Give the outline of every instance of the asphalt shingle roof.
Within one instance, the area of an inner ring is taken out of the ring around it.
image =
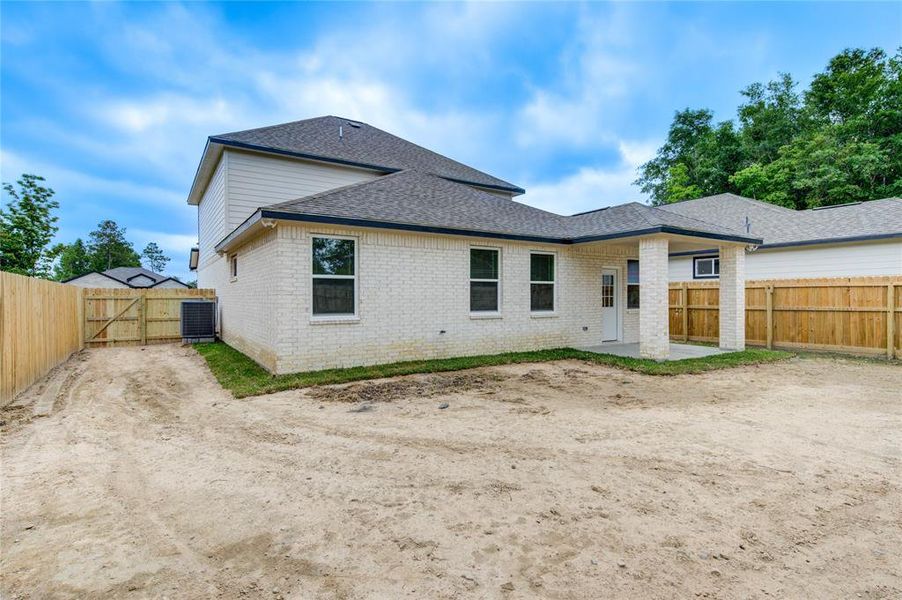
[[[334,116],[320,117],[253,129],[211,136],[210,141],[219,143],[246,145],[256,148],[285,152],[296,155],[370,167],[388,172],[412,169],[434,174],[444,178],[522,193],[522,188],[429,150],[365,123]]]
[[[819,240],[890,235],[902,235],[902,199],[894,198],[808,210],[799,211],[732,194],[721,194],[712,196],[660,206],[659,210],[686,217],[699,218],[716,225],[731,227],[745,231],[747,221],[751,236],[763,238],[763,245],[778,244],[789,244]]]
[[[376,179],[262,208],[265,217],[294,214],[476,232],[558,240],[578,241],[582,238],[616,236],[666,227],[730,238],[754,238],[735,228],[715,225],[701,220],[671,213],[636,203],[570,216],[558,215],[420,171],[406,170]]]
[[[139,267],[115,267],[102,272],[103,274],[122,283],[135,287],[151,287],[170,278],[164,275]],[[151,279],[153,283],[149,285],[140,285],[141,281],[134,281],[134,279],[142,275]]]

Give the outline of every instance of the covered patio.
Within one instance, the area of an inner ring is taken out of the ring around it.
[[[742,236],[672,228],[657,227],[651,234],[615,239],[587,239],[576,243],[597,243],[620,246],[620,250],[638,257],[639,274],[638,291],[639,334],[637,343],[632,339],[601,337],[612,341],[583,348],[590,351],[657,360],[677,360],[745,349],[745,254],[751,240]],[[714,249],[719,255],[719,348],[670,343],[669,266],[669,254]],[[622,284],[627,290],[633,282],[626,281]],[[614,312],[620,320],[622,310]]]

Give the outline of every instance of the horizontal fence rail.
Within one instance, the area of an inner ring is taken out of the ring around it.
[[[186,299],[215,299],[215,291],[208,289],[128,289],[84,288],[0,271],[0,406],[4,406],[57,365],[82,348],[154,344],[180,341],[180,303]]]
[[[868,355],[884,355],[889,358],[899,357],[902,346],[902,276],[746,281],[746,341],[748,345],[822,351],[832,351]],[[719,282],[681,282],[669,284],[671,338],[678,341],[717,342],[719,332]]]

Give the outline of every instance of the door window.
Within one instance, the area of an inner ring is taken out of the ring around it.
[[[602,279],[602,307],[607,308],[614,307],[614,295],[615,291],[614,280],[615,278],[613,274],[603,274]]]

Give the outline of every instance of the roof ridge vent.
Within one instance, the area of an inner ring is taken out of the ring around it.
[[[612,207],[608,206],[604,207],[587,211],[586,211],[575,213],[569,216],[579,216],[603,211],[608,209]]]
[[[853,202],[839,204],[822,206],[814,207],[810,210],[814,211],[831,209],[834,208],[853,206],[862,204],[862,201],[857,201]]]

